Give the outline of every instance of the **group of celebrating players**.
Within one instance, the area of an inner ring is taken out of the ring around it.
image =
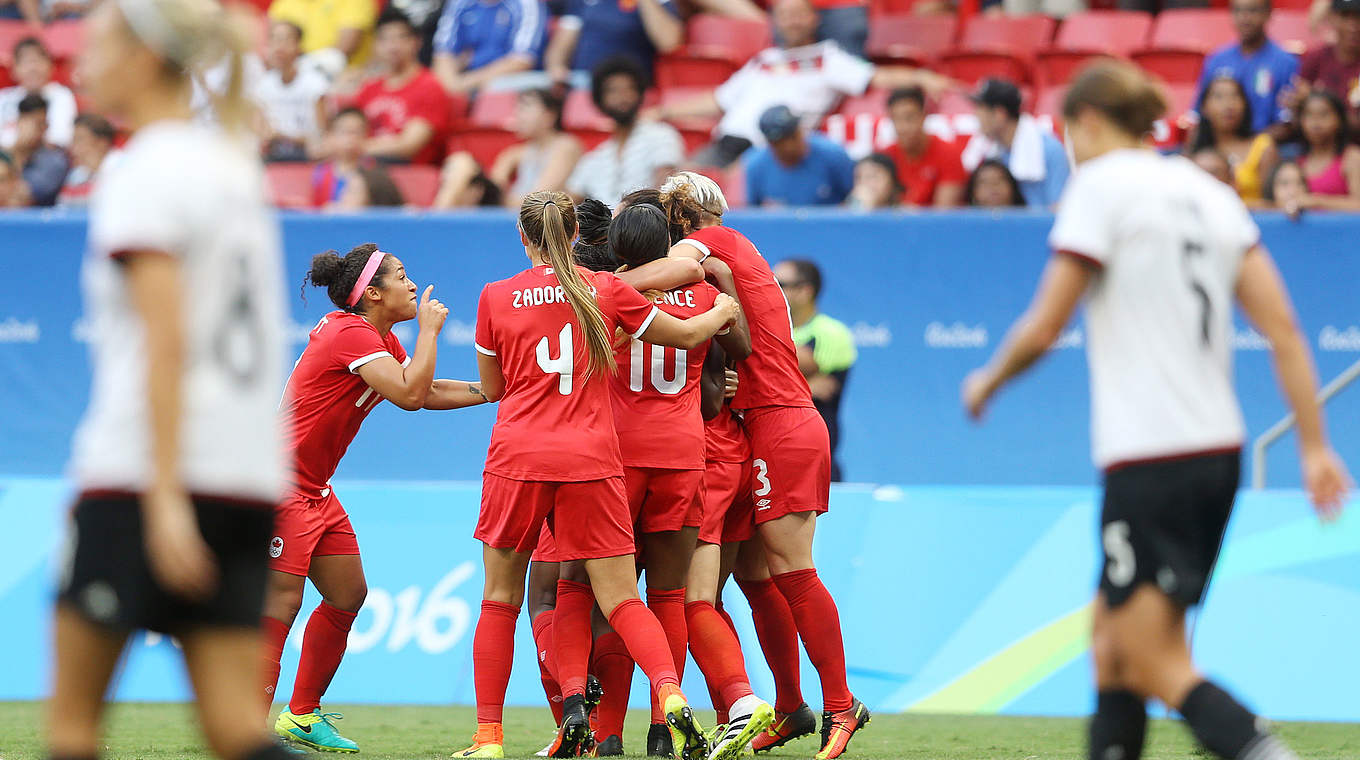
[[[385,399],[405,409],[450,409],[498,401],[475,537],[484,544],[485,591],[473,643],[478,728],[462,758],[503,758],[502,708],[513,659],[514,627],[527,596],[543,683],[559,728],[545,755],[619,755],[633,662],[651,679],[653,710],[647,752],[690,760],[727,760],[816,732],[816,719],[799,691],[799,639],[820,676],[824,704],[818,760],[840,757],[870,714],[848,689],[839,614],[811,559],[816,517],[827,509],[831,465],[827,431],[800,372],[784,295],[754,244],[722,222],[727,205],[715,182],[688,172],[626,197],[615,210],[544,191],[525,198],[516,225],[530,268],[482,290],[476,322],[477,383],[434,378],[437,339],[448,310],[410,280],[400,259],[372,244],[315,257],[308,277],[338,307],[317,325],[284,390],[282,245],[248,144],[240,60],[249,43],[214,0],[109,0],[91,12],[80,68],[88,96],[135,133],[94,191],[83,279],[93,358],[92,397],[73,444],[72,477],[78,489],[54,619],[54,681],[47,732],[51,760],[95,760],[108,688],[133,630],[175,634],[197,698],[199,723],[214,754],[227,760],[287,760],[295,751],[266,730],[282,650],[309,577],[324,599],[308,617],[293,695],[274,733],[316,749],[357,752],[320,707],[367,589],[353,529],[328,481],[368,412]],[[1232,386],[1232,306],[1237,303],[1269,341],[1286,398],[1297,420],[1305,487],[1324,519],[1339,510],[1351,481],[1326,438],[1309,350],[1258,231],[1237,196],[1181,158],[1156,156],[1144,142],[1166,104],[1155,86],[1128,64],[1095,62],[1072,82],[1062,109],[1078,171],[1056,214],[1050,260],[1033,304],[990,363],[964,381],[963,401],[973,416],[1052,345],[1082,299],[1087,302],[1095,461],[1105,470],[1101,573],[1092,626],[1097,699],[1088,742],[1090,760],[1137,760],[1144,748],[1148,699],[1176,708],[1207,750],[1229,760],[1296,760],[1265,723],[1195,668],[1186,640],[1185,611],[1202,599],[1231,513],[1245,428]],[[733,625],[718,600],[730,574],[744,590],[776,689],[773,706],[752,693]],[[687,649],[701,669],[719,714],[715,731],[703,731],[679,683]],[[189,102],[197,81],[226,61],[226,86],[211,98],[220,126],[196,122]],[[420,327],[410,355],[390,328],[415,318]],[[638,596],[638,568],[647,576],[646,604]]]
[[[446,409],[499,401],[485,472],[476,536],[484,545],[485,589],[473,645],[478,727],[464,757],[503,758],[502,706],[511,669],[515,626],[528,591],[541,677],[559,729],[546,756],[623,755],[623,719],[635,662],[651,680],[653,708],[647,748],[652,755],[731,760],[751,745],[766,750],[816,731],[816,720],[799,693],[797,640],[801,637],[822,679],[825,702],[819,759],[839,757],[870,714],[848,689],[837,608],[812,565],[814,518],[828,508],[830,440],[798,365],[787,304],[768,264],[746,237],[721,223],[727,204],[717,184],[702,175],[681,172],[658,190],[639,190],[624,198],[615,211],[589,199],[576,208],[564,193],[533,193],[521,205],[518,229],[531,268],[484,288],[478,306],[476,342],[480,382],[434,379],[436,340],[448,310],[426,291],[419,300],[400,260],[371,244],[315,257],[308,281],[326,288],[338,310],[321,319],[290,378],[285,394],[295,486],[277,511],[265,621],[268,699],[278,679],[280,657],[309,576],[324,598],[308,620],[293,694],[274,727],[281,736],[319,750],[358,751],[320,708],[320,699],[340,662],[365,587],[355,534],[328,481],[365,416],[385,397],[405,409]],[[751,605],[778,691],[773,707],[752,692],[734,627],[719,603],[721,586],[734,569]],[[679,685],[688,651],[705,674],[720,726],[704,733]],[[409,357],[391,331],[392,324],[414,318],[420,326],[414,353]],[[638,597],[638,571],[646,573],[646,604]]]

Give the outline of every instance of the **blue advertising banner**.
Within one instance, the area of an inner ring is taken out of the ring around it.
[[[1095,491],[1079,487],[1050,488],[839,486],[833,492],[832,511],[818,522],[816,556],[819,572],[839,604],[852,689],[872,708],[885,711],[1078,715],[1089,709],[1088,607],[1097,574]],[[1246,492],[1241,499],[1205,606],[1196,619],[1194,649],[1205,669],[1240,692],[1252,706],[1274,719],[1360,720],[1354,686],[1360,679],[1360,659],[1354,656],[1354,632],[1360,625],[1360,513],[1322,526],[1297,491]],[[482,585],[480,546],[471,538],[478,506],[477,484],[338,482],[336,489],[351,515],[363,552],[371,592],[350,636],[348,654],[326,698],[335,702],[410,703],[472,703],[471,645]],[[38,698],[47,687],[49,603],[67,493],[61,480],[0,478],[0,609],[6,610],[0,640],[0,700]],[[122,700],[176,700],[188,697],[172,641],[139,636],[114,692]],[[543,705],[529,623],[522,617],[508,703]],[[746,660],[757,692],[770,696],[773,688],[741,592],[730,587],[724,597],[746,648]],[[304,620],[299,620],[286,650],[280,694],[290,694]],[[805,661],[803,684],[809,704],[821,703],[815,672]],[[696,699],[707,700],[692,662],[685,682]],[[632,694],[636,706],[646,706],[646,691],[639,679]],[[313,593],[304,604],[304,617],[317,601]]]
[[[848,480],[905,484],[1088,485],[1095,479],[1088,458],[1088,398],[1081,323],[1074,323],[1055,353],[1002,398],[982,429],[966,423],[958,403],[958,386],[966,371],[986,360],[1013,319],[1024,309],[1047,255],[1045,241],[1052,217],[1027,212],[851,215],[841,212],[733,213],[729,222],[749,235],[768,258],[811,257],[825,269],[824,311],[851,325],[861,358],[850,374],[844,403],[842,461]],[[87,400],[88,370],[77,282],[84,236],[83,215],[11,214],[0,220],[0,232],[13,252],[4,268],[12,287],[0,307],[0,361],[8,370],[0,398],[0,473],[52,477],[62,473],[72,431]],[[397,213],[350,216],[284,215],[288,279],[300,285],[312,253],[373,240],[403,258],[417,283],[435,283],[435,293],[451,307],[438,359],[441,376],[470,377],[476,373],[472,345],[477,295],[485,282],[512,275],[526,265],[511,215],[494,212],[448,216]],[[1355,245],[1360,218],[1316,215],[1295,223],[1277,215],[1260,218],[1265,242],[1279,260],[1325,381],[1360,358],[1360,254]],[[338,473],[353,479],[447,480],[479,478],[494,409],[412,414],[384,404],[372,414]],[[1241,325],[1236,336],[1238,385],[1250,433],[1255,436],[1285,414],[1261,336]],[[1360,392],[1342,395],[1329,409],[1337,447],[1350,462],[1360,462],[1360,426],[1343,423],[1360,417]],[[293,322],[284,326],[300,352],[308,330],[330,307],[322,291],[290,289]],[[1292,441],[1287,439],[1270,454],[1270,484],[1295,487],[1299,479]],[[410,323],[397,331],[409,344],[415,329]]]

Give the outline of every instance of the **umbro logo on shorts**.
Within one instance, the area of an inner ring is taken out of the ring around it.
[[[757,508],[760,510],[764,510],[769,509],[771,504],[771,500],[767,499],[760,499],[757,503]]]

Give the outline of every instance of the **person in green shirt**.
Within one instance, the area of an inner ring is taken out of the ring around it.
[[[816,264],[809,260],[791,259],[777,263],[774,274],[788,301],[793,327],[793,339],[799,350],[800,367],[810,386],[815,406],[826,422],[830,438],[832,457],[832,481],[842,481],[842,471],[836,455],[840,438],[838,418],[841,401],[850,370],[858,356],[851,331],[845,324],[818,311],[817,300],[822,288],[822,275]]]

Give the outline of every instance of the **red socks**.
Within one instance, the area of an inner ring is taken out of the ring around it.
[[[763,653],[772,673],[776,689],[775,710],[784,714],[792,713],[803,703],[799,669],[798,629],[789,604],[772,579],[746,580],[738,579],[738,583],[752,608],[754,625]]]
[[[556,725],[561,725],[563,712],[561,690],[560,684],[556,681],[556,652],[554,647],[553,628],[554,611],[550,609],[540,613],[532,622],[532,629],[536,647],[541,681]]]
[[[347,638],[357,613],[341,610],[322,601],[310,616],[305,630],[302,651],[289,709],[294,715],[309,714],[319,707],[320,699],[328,687],[343,657],[347,644]]]
[[[600,681],[604,696],[595,713],[598,719],[595,736],[601,740],[613,735],[622,737],[634,669],[634,663],[618,633],[610,632],[601,635],[595,643],[591,670]]]
[[[810,660],[819,673],[822,685],[824,709],[833,712],[840,712],[851,708],[853,698],[847,685],[844,649],[838,611],[834,601],[814,569],[805,569],[773,576],[772,580],[787,601]]]
[[[261,628],[263,636],[263,647],[264,653],[263,660],[265,684],[264,693],[267,707],[272,705],[281,669],[281,658],[290,629],[288,625],[274,618],[266,616],[261,619]]]
[[[561,688],[562,697],[584,694],[587,670],[592,644],[591,616],[594,605],[594,598],[590,585],[562,579],[558,583],[558,594],[553,619],[553,634],[556,651],[556,676]]]
[[[677,677],[682,679],[686,660],[686,653],[688,642],[688,632],[685,607],[685,588],[670,590],[659,590],[648,587],[647,592],[647,605],[659,622],[665,634]],[[665,723],[660,704],[653,689],[652,706],[652,723]]]
[[[649,679],[654,693],[664,693],[663,686],[678,689],[679,681],[674,665],[674,659],[669,649],[664,631],[654,615],[639,599],[633,598],[620,603],[609,616],[609,623],[623,640],[630,654]],[[559,593],[559,615],[562,608]]]
[[[715,706],[729,706],[737,700],[753,693],[750,687],[739,642],[713,605],[706,601],[695,601],[686,605],[685,609],[690,635],[690,648],[707,681],[721,696],[721,701],[715,701]]]
[[[477,723],[502,723],[504,699],[513,663],[514,637],[519,608],[505,603],[483,600],[473,642],[474,682],[477,706]]]

